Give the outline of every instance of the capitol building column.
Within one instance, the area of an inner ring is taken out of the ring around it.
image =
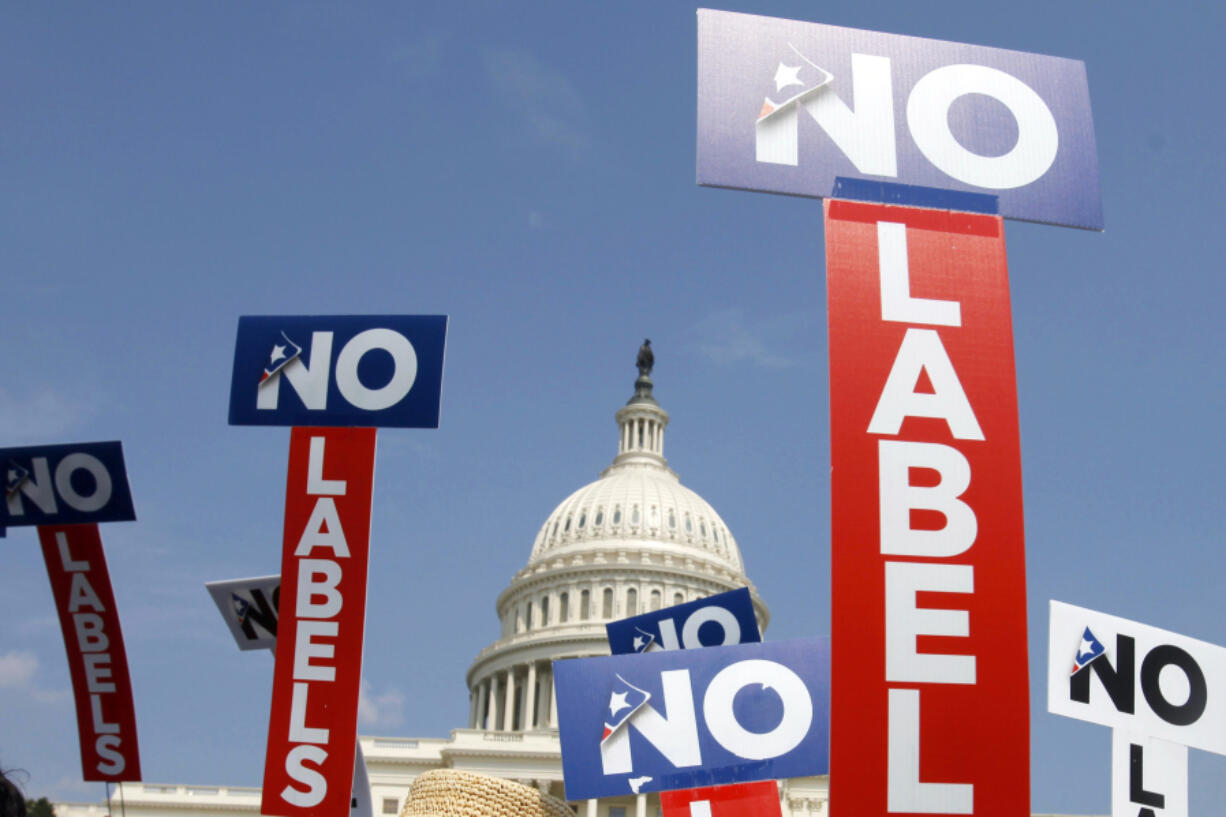
[[[535,728],[535,708],[537,695],[536,686],[537,675],[536,668],[536,661],[529,661],[526,682],[523,695],[524,704],[523,713],[523,721],[520,727],[524,732]]]
[[[487,679],[477,685],[477,709],[473,720],[472,727],[478,729],[485,729],[485,718],[488,701],[489,683]]]
[[[513,727],[514,705],[515,688],[516,682],[514,673],[515,671],[514,664],[506,669],[506,680],[504,704],[502,723],[501,727],[502,731],[511,731]]]
[[[482,728],[487,729],[492,731],[497,729],[498,694],[499,690],[498,673],[492,673],[489,680],[490,691],[489,698],[489,707],[486,719],[485,724]]]
[[[537,725],[543,728],[549,725],[552,718],[550,710],[550,691],[552,684],[552,665],[546,661],[539,676],[539,687],[537,695]]]
[[[555,685],[555,677],[551,667],[549,678],[550,705],[549,708],[549,728],[554,729],[558,728],[557,715],[556,690]]]

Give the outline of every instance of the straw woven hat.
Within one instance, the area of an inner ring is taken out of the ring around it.
[[[400,817],[574,817],[574,812],[562,801],[530,787],[511,781],[490,776],[450,769],[438,769],[422,773],[412,784]]]

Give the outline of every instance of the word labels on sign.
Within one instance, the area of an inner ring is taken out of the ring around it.
[[[660,650],[671,650],[759,642],[761,638],[749,588],[733,590],[655,611],[606,623],[606,629],[612,654],[639,653]]]
[[[441,316],[248,316],[239,319],[231,388],[229,424],[242,425],[401,427],[438,428],[447,317]]]
[[[240,650],[270,649],[275,651],[281,579],[280,575],[267,576],[205,583],[206,587],[232,634]]]
[[[697,181],[704,185],[818,197],[830,196],[836,176],[870,177],[876,180],[998,195],[1004,217],[1093,229],[1103,227],[1095,144],[1085,66],[1080,61],[992,48],[701,8],[698,12],[698,88]]]
[[[811,639],[554,661],[554,668],[566,798],[572,800],[821,774],[827,772],[829,640]]]
[[[261,808],[262,814],[286,816],[345,817],[349,814],[363,645],[376,430],[296,427],[291,431],[282,566],[282,604],[279,609],[275,669]]]
[[[832,499],[832,804],[854,816],[905,813],[1029,815],[1029,721],[1025,578],[1020,444],[1003,224],[998,216],[830,199],[825,202],[830,351]],[[927,191],[893,186],[893,193],[923,201]]]
[[[141,775],[133,696],[123,637],[97,525],[68,525],[64,526],[40,526],[38,532],[65,643],[74,692],[84,781],[140,781]]]
[[[675,791],[660,792],[662,817],[769,817],[780,817],[781,813],[778,785],[772,780]]]
[[[0,526],[61,525],[135,520],[135,514],[120,441],[110,441],[0,449],[0,465],[5,477],[4,511],[0,518]]]

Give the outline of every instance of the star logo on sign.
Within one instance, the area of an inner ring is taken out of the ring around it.
[[[619,711],[631,707],[627,700],[627,693],[623,692],[614,692],[611,696],[609,708],[611,717],[616,716]]]
[[[655,635],[636,626],[633,628],[637,634],[633,639],[632,644],[634,652],[639,653],[647,651],[653,646],[655,639]]]
[[[777,92],[786,87],[794,85],[805,85],[798,76],[802,66],[798,66],[794,67],[786,65],[780,62],[774,77]]]
[[[29,471],[15,461],[10,460],[7,465],[6,471],[5,488],[7,495],[13,495],[18,491],[30,475]]]
[[[285,333],[281,331],[281,337],[285,340],[284,344],[274,342],[269,357],[269,361],[262,374],[260,380],[261,385],[278,373],[288,364],[299,357],[303,349],[291,340]]]
[[[1105,654],[1105,647],[1088,626],[1084,629],[1072,669],[1072,674],[1075,674],[1092,662]]]

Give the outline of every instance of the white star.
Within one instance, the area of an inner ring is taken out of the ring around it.
[[[621,709],[630,708],[627,698],[628,693],[622,692],[616,692],[611,695],[609,709],[610,707],[611,717],[615,717]]]
[[[285,345],[275,345],[271,354],[270,363],[274,363],[278,360],[285,357]]]
[[[778,67],[774,78],[777,92],[788,86],[795,85],[803,86],[805,84],[797,77],[802,66],[791,67],[786,65],[781,62]]]
[[[1080,646],[1078,655],[1080,656],[1092,654],[1094,651],[1094,646],[1092,642],[1083,638]]]
[[[638,794],[643,784],[644,784],[654,779],[650,776],[644,776],[642,777],[630,778],[628,782],[634,793]]]
[[[639,636],[635,636],[633,640],[633,648],[636,652],[640,650],[644,642],[643,638]],[[9,478],[12,479],[12,477]]]

